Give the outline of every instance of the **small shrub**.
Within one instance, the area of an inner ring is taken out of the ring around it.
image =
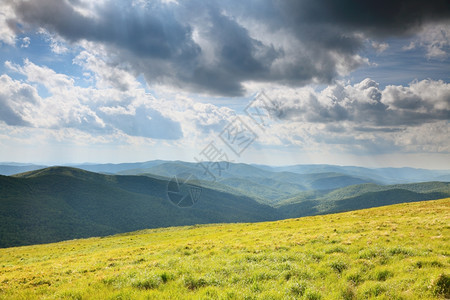
[[[360,274],[358,273],[353,273],[355,274],[351,274],[347,276],[347,280],[351,282],[355,285],[357,285],[363,282],[364,280]]]
[[[284,275],[285,280],[288,281],[290,280],[293,274],[293,272],[286,272]]]
[[[141,258],[133,262],[133,264],[139,264],[146,261],[145,260],[144,258]],[[115,265],[116,264],[112,263],[113,264]]]
[[[329,249],[324,253],[328,254],[337,253],[345,253],[345,249],[341,247],[334,247]]]
[[[161,274],[160,277],[163,283],[167,283],[169,280],[173,279],[173,276],[172,275],[165,272]]]
[[[141,280],[136,281],[131,285],[136,288],[146,290],[155,289],[159,286],[161,282],[159,277],[151,277],[153,278],[148,278]]]
[[[393,276],[393,273],[387,270],[379,270],[375,275],[375,279],[379,281],[384,281],[388,278]]]
[[[449,299],[450,297],[450,276],[445,274],[441,274],[434,282],[434,294],[443,296],[447,299]]]
[[[45,285],[51,286],[51,282],[48,280],[40,280],[36,281],[30,282],[30,285],[36,287],[36,286]]]
[[[361,251],[360,250],[358,258],[363,259],[371,259],[377,257],[381,257],[385,256],[384,250],[382,249],[365,249]]]
[[[316,291],[308,290],[305,295],[305,298],[309,300],[318,300],[322,299],[322,298],[321,294]]]
[[[375,297],[380,295],[386,291],[386,288],[380,284],[377,284],[373,286],[368,288],[364,293],[366,297],[371,297],[371,296]]]
[[[400,247],[390,248],[389,253],[391,255],[396,255],[413,256],[414,254],[414,252],[412,250]]]
[[[207,281],[206,280],[202,278],[196,279],[189,276],[190,277],[188,277],[184,279],[184,283],[185,287],[191,290],[194,290],[203,287],[207,285]]]
[[[305,292],[306,288],[306,284],[302,282],[298,283],[294,283],[290,288],[290,293],[296,296],[303,296]]]
[[[262,290],[262,289],[257,281],[256,283],[255,281],[251,287],[252,292],[257,293],[261,292]]]
[[[284,275],[285,280],[288,281],[293,278],[302,279],[311,279],[312,276],[307,271],[299,270],[290,270],[288,271],[283,273]]]
[[[309,253],[309,255],[314,261],[318,262],[323,259],[324,255],[319,254],[315,253]]]
[[[112,286],[116,281],[116,278],[104,278],[103,280],[102,278],[102,283],[106,285]]]
[[[355,296],[354,288],[351,286],[349,286],[343,290],[341,294],[342,299],[347,300],[351,300],[356,299],[356,294]]]
[[[422,261],[418,261],[413,265],[416,267],[420,269],[421,268],[428,266],[432,267],[436,267],[440,268],[444,266],[443,265],[441,262],[434,260],[435,261],[427,262]]]
[[[78,292],[69,291],[61,294],[61,297],[67,299],[77,300],[81,300],[83,299],[82,295]]]
[[[440,268],[444,266],[441,262],[435,260],[433,261],[432,261],[428,264],[432,267],[438,267]]]
[[[341,273],[346,269],[348,268],[347,264],[341,261],[335,261],[330,264],[330,267],[335,271],[339,273]]]

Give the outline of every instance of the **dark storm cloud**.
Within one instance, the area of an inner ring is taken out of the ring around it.
[[[402,35],[411,33],[420,26],[430,21],[434,22],[450,18],[450,2],[446,0],[433,0],[429,1],[417,0],[367,0],[363,1],[357,0],[305,0],[301,1],[291,0],[281,1],[284,13],[292,25],[301,27],[304,24],[323,24],[344,29],[363,32],[373,36],[383,37],[387,37],[395,35]]]
[[[293,86],[299,86],[314,82],[330,83],[338,74],[351,71],[365,62],[357,56],[367,37],[379,39],[410,34],[416,31],[427,22],[449,19],[449,2],[444,0],[426,1],[381,1],[333,0],[235,1],[213,1],[181,0],[177,3],[164,3],[152,1],[137,5],[116,1],[108,1],[93,7],[92,16],[81,13],[79,9],[87,9],[85,2],[56,0],[24,1],[12,1],[17,19],[13,21],[27,27],[41,27],[73,43],[84,40],[100,43],[107,47],[108,53],[104,54],[111,63],[126,62],[135,75],[143,73],[148,83],[164,83],[191,91],[233,96],[245,93],[242,83],[247,81],[276,82]]]
[[[405,128],[401,128],[381,127],[354,127],[353,129],[357,131],[364,132],[383,132],[388,133],[397,132],[401,132],[405,130]]]
[[[142,11],[134,7],[113,1],[102,6],[98,6],[95,12],[95,17],[82,15],[70,2],[55,0],[44,0],[40,1],[18,1],[14,10],[21,21],[42,27],[58,34],[67,40],[72,41],[87,40],[101,42],[129,51],[139,56],[163,59],[181,57],[188,59],[195,57],[199,49],[191,39],[191,28],[187,25],[183,25],[178,22],[171,11],[166,5],[156,2]]]

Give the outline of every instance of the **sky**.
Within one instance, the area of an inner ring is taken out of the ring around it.
[[[146,161],[156,159],[194,161],[217,160],[274,165],[307,164],[328,164],[376,167],[413,167],[450,170],[450,3],[445,0],[376,0],[251,0],[245,1],[151,0],[114,1],[60,0],[0,0],[0,161],[52,164],[75,163],[111,163]]]

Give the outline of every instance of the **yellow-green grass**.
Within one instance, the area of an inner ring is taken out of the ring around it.
[[[29,299],[40,298],[61,299],[279,299],[428,299],[449,297],[449,232],[450,198],[440,200],[396,205],[337,214],[251,224],[221,224],[147,230],[109,237],[67,241],[51,244],[0,249],[0,299]]]

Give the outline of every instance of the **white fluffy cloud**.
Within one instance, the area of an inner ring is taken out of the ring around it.
[[[31,126],[29,121],[32,116],[35,106],[40,104],[41,100],[35,88],[27,84],[14,80],[7,75],[0,75],[0,103],[1,107],[0,114],[0,119],[9,125],[26,126]]]
[[[8,62],[4,63],[11,71],[19,73],[27,77],[26,83],[13,79],[7,75],[1,75],[2,85],[0,99],[4,106],[0,119],[8,124],[41,128],[75,128],[82,131],[94,134],[111,134],[118,130],[130,136],[139,136],[158,139],[179,139],[182,135],[180,124],[168,117],[164,116],[157,110],[152,108],[153,98],[145,93],[142,89],[134,89],[130,91],[124,91],[106,86],[103,90],[91,87],[83,88],[76,85],[74,80],[66,75],[57,73],[48,67],[37,65],[26,59],[23,65],[18,65]],[[39,97],[35,85],[44,86],[51,95],[44,98]],[[100,70],[99,77],[103,75]]]
[[[273,90],[268,93],[276,105],[274,106],[273,113],[278,119],[320,123],[328,123],[346,121],[352,122],[361,126],[404,126],[415,125],[442,120],[448,120],[450,112],[450,85],[442,81],[425,80],[412,82],[409,86],[397,86],[391,85],[381,89],[378,83],[370,79],[366,79],[354,85],[339,83],[330,86],[319,92],[311,88],[291,89],[279,89]]]
[[[403,47],[403,50],[408,51],[418,48],[423,48],[426,52],[426,57],[429,59],[437,59],[444,60],[449,57],[450,53],[450,23],[448,22],[444,23],[430,24],[426,26],[417,34],[416,38],[407,45]]]
[[[14,45],[15,43],[16,35],[11,25],[12,25],[9,20],[13,17],[15,16],[15,15],[11,6],[2,4],[1,6],[0,4],[0,47],[2,42],[3,43],[10,45]]]
[[[125,91],[138,88],[140,84],[136,81],[135,76],[126,71],[126,67],[122,66],[113,66],[110,64],[108,64],[101,58],[87,51],[83,51],[74,59],[74,63],[80,65],[86,70],[92,72],[96,82],[96,86],[99,88],[113,88],[117,89],[121,91]]]
[[[388,86],[383,89],[374,80],[366,79],[356,84],[339,83],[318,91],[310,87],[294,89],[282,87],[267,90],[266,93],[272,102],[269,107],[270,113],[279,122],[273,122],[259,137],[258,142],[267,146],[280,145],[284,146],[293,145],[307,152],[333,152],[361,154],[402,153],[450,153],[449,137],[450,99],[450,85],[441,81],[425,80],[412,82],[407,86]]]

